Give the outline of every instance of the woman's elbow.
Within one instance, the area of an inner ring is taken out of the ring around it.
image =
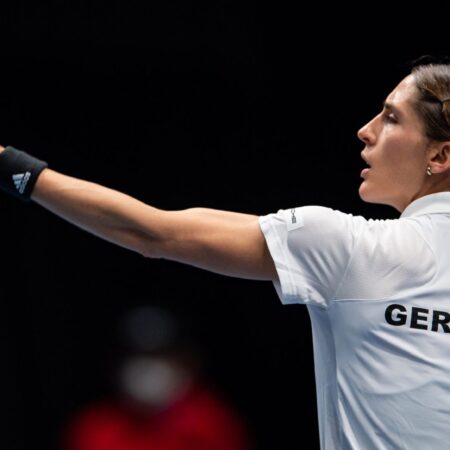
[[[131,230],[129,229],[124,232],[123,246],[132,250],[146,258],[159,259],[164,257],[162,249],[163,247],[162,243],[157,239],[141,231],[137,230]]]

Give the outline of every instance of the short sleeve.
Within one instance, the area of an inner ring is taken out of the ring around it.
[[[275,264],[279,280],[274,283],[279,296],[283,304],[299,303],[312,304],[327,307],[333,299],[349,265],[356,242],[366,221],[361,216],[357,217],[328,208],[316,206],[306,206],[292,209],[280,210],[275,214],[270,214],[259,218],[260,226]]]

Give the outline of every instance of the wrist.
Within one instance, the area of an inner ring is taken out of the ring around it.
[[[37,179],[43,170],[48,166],[46,162],[38,159],[24,152],[9,146],[0,150],[0,188],[10,194],[26,201],[30,200],[33,189]]]

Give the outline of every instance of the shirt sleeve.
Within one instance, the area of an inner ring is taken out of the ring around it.
[[[349,265],[356,242],[366,221],[361,217],[356,217],[328,208],[316,206],[306,206],[292,209],[280,210],[275,214],[270,214],[259,218],[260,226],[275,264],[279,280],[274,282],[275,288],[283,304],[297,303],[318,305],[326,308],[333,299]]]

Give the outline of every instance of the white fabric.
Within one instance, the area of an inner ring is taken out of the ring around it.
[[[279,282],[274,283],[283,304],[300,303],[307,305],[312,325],[321,450],[390,450],[394,449],[421,450],[449,450],[450,416],[450,191],[426,196],[411,203],[398,220],[368,220],[323,207],[309,206],[280,211],[260,218],[260,224],[278,272]]]

